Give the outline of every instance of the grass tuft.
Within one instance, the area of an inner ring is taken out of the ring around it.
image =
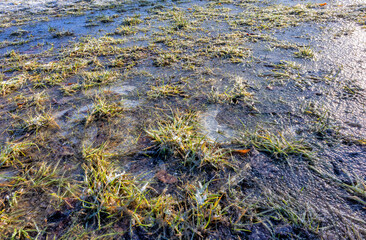
[[[63,30],[61,31],[53,31],[52,33],[52,37],[55,38],[59,38],[71,36],[74,36],[74,33],[71,31],[67,30]]]
[[[190,23],[183,12],[179,11],[173,13],[173,26],[174,30],[182,30],[186,29],[191,25]]]
[[[8,142],[3,146],[1,147],[0,160],[0,167],[14,166],[14,165],[18,163],[22,164],[20,160],[20,157],[26,155],[26,151],[32,146],[36,144],[26,141],[22,141],[24,142]]]
[[[123,99],[119,102],[115,102],[107,100],[104,96],[98,96],[94,99],[94,103],[93,107],[90,112],[86,122],[87,124],[93,121],[94,120],[113,117],[119,115],[124,111],[127,109],[123,105]]]
[[[166,121],[159,121],[156,127],[151,127],[145,131],[152,137],[159,146],[161,153],[166,154],[172,153],[182,159],[184,165],[192,164],[197,166],[201,166],[205,164],[210,164],[217,168],[222,167],[222,165],[228,165],[226,153],[224,150],[217,147],[208,141],[205,136],[200,133],[198,129],[197,116],[193,113],[188,113],[176,112]]]
[[[139,214],[141,210],[149,207],[149,204],[146,198],[147,187],[147,183],[142,182],[131,176],[123,172],[120,172],[116,166],[109,161],[112,155],[107,153],[105,150],[105,145],[103,145],[98,148],[86,147],[84,145],[82,152],[85,163],[83,166],[85,172],[84,179],[85,192],[86,196],[82,202],[86,212],[82,216],[84,221],[95,226],[100,229],[104,221],[103,216],[113,219],[113,217],[128,216],[134,224],[142,224],[143,217]]]
[[[27,73],[22,73],[24,74],[20,74],[14,77],[9,79],[10,80],[2,81],[0,83],[0,91],[2,95],[6,95],[22,87],[26,82],[29,76]],[[1,76],[0,78],[2,78]]]
[[[144,21],[140,19],[140,15],[135,15],[132,17],[128,17],[123,20],[122,25],[129,26],[133,26],[141,24]]]
[[[243,143],[246,147],[253,146],[259,151],[265,152],[269,154],[276,159],[287,159],[291,155],[300,156],[310,160],[314,158],[311,147],[306,143],[302,140],[296,140],[283,137],[283,133],[279,132],[277,134],[269,132],[268,130],[256,130],[255,132],[251,133],[247,131],[244,132],[239,140],[239,142]]]
[[[184,94],[184,86],[178,85],[166,84],[164,85],[156,86],[152,86],[150,91],[147,92],[147,95],[151,98],[157,98],[173,96],[179,96]]]
[[[315,57],[315,53],[314,52],[311,48],[307,47],[302,47],[304,48],[298,48],[300,49],[296,52],[294,52],[295,57],[299,58],[312,59]]]
[[[236,84],[233,88],[229,89],[230,88],[227,89],[223,92],[217,91],[219,90],[213,87],[212,87],[210,92],[207,94],[208,100],[211,103],[222,103],[235,104],[239,103],[239,99],[245,102],[254,100],[253,99],[253,94],[247,91],[245,86],[241,86]]]

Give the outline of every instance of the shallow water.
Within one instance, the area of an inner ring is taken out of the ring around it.
[[[135,26],[138,33],[124,36],[108,35],[113,38],[124,39],[117,47],[126,51],[118,54],[87,56],[88,63],[60,83],[32,88],[33,80],[1,98],[2,129],[1,143],[27,136],[22,132],[16,130],[32,113],[39,114],[43,111],[34,106],[24,109],[22,99],[40,91],[47,91],[48,97],[45,108],[58,125],[56,141],[74,147],[76,153],[86,146],[98,147],[107,142],[111,144],[109,151],[115,153],[123,169],[150,181],[160,169],[172,171],[177,176],[186,170],[176,167],[180,162],[175,155],[170,159],[151,149],[154,141],[146,137],[146,129],[177,110],[197,112],[200,132],[210,141],[234,148],[244,131],[252,132],[262,129],[289,139],[302,140],[309,144],[316,158],[310,163],[345,182],[355,175],[365,178],[366,152],[362,140],[366,140],[366,24],[340,15],[362,13],[357,8],[365,8],[366,1],[327,1],[327,5],[321,5],[324,1],[242,1],[226,4],[218,1],[181,1],[23,1],[19,4],[9,1],[0,3],[0,14],[14,17],[23,12],[36,12],[35,16],[51,16],[43,22],[28,20],[21,24],[0,28],[0,55],[8,59],[12,50],[19,54],[29,54],[44,65],[31,70],[1,69],[4,73],[4,82],[23,71],[35,74],[42,71],[41,77],[58,71],[45,71],[47,62],[57,62],[72,52],[70,48],[84,37],[98,38],[115,31],[126,17],[138,16],[143,22]],[[332,194],[327,185],[308,169],[303,157],[291,156],[285,164],[269,154],[260,153],[252,148],[250,154],[238,157],[242,162],[238,171],[249,177],[239,187],[257,194],[259,189],[244,185],[260,183],[284,192],[309,186],[308,195],[303,197],[304,201],[312,201],[323,194]],[[289,6],[300,5],[305,9],[316,12],[336,8],[340,14],[325,21],[321,19],[282,27],[269,24],[270,28],[255,25],[236,24],[245,18],[247,9],[266,8],[280,3]],[[88,123],[97,95],[118,103],[125,108],[123,113],[106,120],[106,116]],[[95,82],[95,86],[83,88],[80,72],[97,71],[101,69],[116,72],[118,77],[111,82]],[[90,2],[87,9],[79,14],[54,16],[51,11],[65,10],[84,6]],[[245,88],[247,97],[224,98],[238,84]],[[334,204],[343,201],[342,211],[364,216],[362,212],[353,211],[353,204],[334,197]],[[182,93],[150,92],[165,86],[171,86],[183,89]],[[311,50],[313,58],[294,56],[299,49]],[[54,31],[71,31],[72,36],[54,37]],[[70,93],[65,93],[62,88],[71,87],[80,83],[80,88]],[[234,63],[231,55],[244,53],[245,57]],[[117,59],[121,60],[121,67],[110,64]],[[337,196],[345,193],[332,185]],[[179,27],[179,22],[184,25],[184,20],[188,20],[188,27]],[[320,197],[320,201],[326,205],[328,199]],[[173,13],[180,13],[185,17],[181,19]],[[216,93],[223,93],[215,99],[212,95]],[[194,13],[202,13],[195,20]],[[107,22],[101,22],[108,17],[112,17]],[[240,148],[251,148],[240,144]],[[227,10],[227,15],[219,15]],[[0,183],[5,178],[0,175]],[[2,175],[12,176],[6,172]],[[326,215],[325,210],[319,210]]]
[[[248,43],[247,46],[252,49],[253,57],[268,64],[262,64],[250,63],[246,66],[229,70],[238,75],[247,79],[255,88],[258,114],[243,116],[238,115],[237,118],[253,127],[263,122],[277,121],[273,114],[280,115],[297,112],[304,103],[313,100],[320,101],[324,111],[330,112],[334,118],[347,134],[355,134],[362,139],[366,136],[365,123],[365,105],[363,96],[356,95],[354,99],[340,99],[336,87],[343,83],[345,88],[350,83],[364,90],[366,86],[366,63],[363,57],[366,51],[366,32],[361,26],[345,21],[335,23],[323,24],[301,24],[300,26],[260,33],[274,36],[277,40],[301,46],[311,46],[315,54],[315,61],[293,57],[293,49],[283,49],[271,46],[271,42]],[[149,16],[148,10],[159,1],[150,1],[147,6],[139,7],[139,3],[120,2],[117,8],[86,12],[80,16],[68,16],[60,18],[52,18],[41,24],[32,22],[26,25],[4,28],[0,37],[0,41],[26,40],[30,42],[16,46],[7,46],[0,48],[0,54],[4,54],[12,50],[22,53],[31,54],[39,53],[49,49],[60,49],[65,48],[71,43],[77,41],[82,37],[91,36],[97,38],[113,31],[122,22],[125,17],[140,14],[142,18]],[[285,83],[272,77],[272,68],[266,65],[270,64],[277,64],[282,61],[290,61],[301,65],[301,79],[295,85],[291,82]],[[42,12],[46,8],[61,8],[66,5],[73,5],[77,1],[24,1],[17,4],[11,1],[0,4],[0,8],[15,11],[27,7],[36,12]],[[217,118],[221,110],[212,106],[207,112],[202,115],[204,128],[208,128],[207,135],[218,140],[227,139],[216,132],[229,130],[225,125],[218,122]],[[209,22],[201,24],[214,37],[224,34],[229,30],[220,23]],[[139,39],[144,35],[148,40],[150,32],[128,37],[127,46],[145,45]],[[135,86],[126,85],[121,87],[110,86],[107,89],[118,94],[124,95],[134,90]],[[337,72],[337,81],[327,84],[323,82],[315,83],[311,79],[321,79],[330,73]],[[58,38],[53,37],[49,29],[56,29],[56,31],[70,31],[75,35]],[[198,4],[203,6],[202,2],[191,1],[177,5],[185,8]],[[113,22],[103,23],[97,19],[102,16],[114,16]],[[233,5],[228,5],[233,16],[240,13],[240,8]],[[19,38],[11,35],[20,28],[28,32]],[[279,3],[290,4],[306,4],[302,1],[279,1]],[[110,1],[92,1],[91,5],[105,4],[109,6]],[[346,4],[347,1],[336,1],[329,4]],[[98,23],[94,26],[87,26],[91,18],[92,23]],[[226,134],[234,138],[234,132],[230,131]],[[269,90],[267,85],[275,85]],[[131,106],[137,106],[135,102],[131,102]],[[356,3],[363,4],[364,0]],[[165,6],[172,6],[168,2]],[[223,85],[231,85],[224,82]],[[154,26],[156,30],[159,26]]]

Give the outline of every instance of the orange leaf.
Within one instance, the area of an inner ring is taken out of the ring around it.
[[[326,3],[323,3],[319,4],[319,6],[324,6],[328,4]]]
[[[235,149],[237,150],[233,150],[233,152],[241,154],[243,154],[243,155],[248,153],[249,151],[250,153],[250,149]]]

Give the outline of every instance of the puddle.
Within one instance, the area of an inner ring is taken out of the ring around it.
[[[108,153],[114,154],[113,161],[126,171],[145,181],[153,181],[157,171],[163,169],[181,176],[174,196],[187,196],[179,186],[191,184],[192,179],[220,185],[227,175],[218,168],[203,164],[198,168],[193,164],[200,157],[193,155],[193,161],[186,162],[185,147],[168,146],[173,154],[158,150],[159,146],[146,132],[147,128],[165,124],[175,112],[197,112],[201,133],[213,142],[224,143],[229,146],[237,144],[234,140],[243,129],[249,132],[264,130],[273,133],[262,138],[269,141],[275,136],[303,143],[316,156],[310,160],[297,153],[278,159],[274,149],[256,149],[251,145],[232,153],[239,168],[244,169],[245,179],[233,172],[233,178],[243,179],[233,187],[245,195],[249,192],[259,199],[265,187],[302,197],[302,204],[317,199],[322,206],[328,204],[341,208],[340,212],[351,213],[361,219],[366,214],[355,209],[361,205],[348,200],[349,193],[340,186],[323,179],[309,168],[317,167],[335,176],[345,177],[341,169],[365,179],[366,99],[366,28],[357,14],[364,14],[365,1],[310,1],[183,1],[23,1],[0,2],[0,14],[15,17],[23,11],[28,14],[34,12],[35,19],[17,23],[16,19],[2,22],[10,25],[0,29],[1,80],[23,78],[18,81],[9,81],[1,86],[1,141],[30,139],[35,142],[45,138],[42,148],[51,148],[57,153],[52,144],[73,148],[72,152],[80,153],[83,146],[99,147],[106,143]],[[114,109],[107,109],[111,113],[89,119],[97,94],[126,108],[116,114]],[[113,45],[103,52],[101,46],[93,53],[94,43],[80,42],[82,37],[90,36],[97,39],[106,35],[111,38],[123,39],[122,43]],[[80,72],[105,71],[117,73],[124,78],[111,81],[81,78]],[[47,129],[47,125],[26,121],[34,112],[38,116],[50,112],[61,129]],[[334,234],[338,234],[332,227],[335,217],[318,225]],[[32,96],[42,90],[47,96],[47,104],[40,104],[41,100]],[[14,176],[12,171],[0,172],[0,183],[4,183],[6,177]],[[267,239],[267,235],[246,235],[241,231],[243,238]],[[288,15],[281,15],[279,3],[287,6]],[[271,221],[277,227],[291,224],[289,219],[279,223]],[[133,17],[142,21],[124,23],[125,19]],[[323,209],[319,209],[319,215],[327,217],[331,215]],[[78,164],[84,160],[81,154],[74,154]],[[48,80],[49,75],[61,75],[60,79]],[[121,26],[125,28],[118,35],[112,34]],[[289,234],[279,238],[290,238],[295,231],[289,230]],[[63,8],[61,17],[52,13]],[[287,145],[276,138],[273,144]],[[71,157],[64,156],[63,160],[72,162]],[[74,14],[64,14],[74,8]],[[62,65],[64,57],[68,59],[67,64]],[[296,226],[306,231],[308,226]],[[339,234],[351,234],[348,229]],[[83,48],[91,51],[84,55]],[[95,86],[84,90],[82,86]],[[295,22],[284,22],[287,18]],[[5,54],[13,50],[18,53]],[[53,151],[46,158],[53,157]],[[163,185],[164,192],[169,188]],[[215,192],[222,190],[218,186]]]
[[[117,27],[122,26],[125,18],[138,14],[139,18],[142,19],[149,16],[148,10],[150,6],[137,7],[140,3],[128,2],[121,3],[118,1],[94,1],[92,4],[78,1],[26,1],[19,3],[4,3],[0,6],[0,10],[5,9],[16,12],[20,8],[19,12],[27,10],[41,13],[47,9],[49,10],[47,3],[55,4],[49,9],[61,9],[71,4],[76,3],[75,8],[82,6],[88,6],[87,10],[80,15],[67,15],[63,17],[48,17],[43,20],[42,24],[32,23],[25,23],[19,26],[13,26],[2,29],[0,36],[0,55],[10,52],[12,50],[22,53],[35,54],[52,49],[61,49],[67,46],[72,42],[78,41],[83,37],[92,36],[96,38],[103,36],[109,33],[113,33]],[[137,33],[129,37],[137,40],[142,37],[148,37],[145,33],[140,33],[139,29],[149,27],[143,24],[136,27]],[[106,9],[92,11],[89,9],[101,5],[105,5]],[[25,33],[15,38],[14,33],[21,31]],[[150,5],[155,5],[157,1],[152,1]],[[103,22],[103,18],[111,20]]]
[[[328,30],[324,32],[324,35],[333,36],[333,38],[327,39],[322,39],[319,44],[321,47],[321,54],[318,61],[323,63],[325,67],[328,66],[338,66],[341,70],[341,76],[346,80],[351,80],[359,83],[361,88],[366,89],[366,63],[364,57],[366,53],[366,30],[352,23],[346,23],[335,28],[330,25]]]

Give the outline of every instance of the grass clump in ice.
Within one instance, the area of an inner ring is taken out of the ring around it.
[[[184,165],[191,164],[198,166],[209,164],[217,168],[228,164],[226,153],[224,150],[217,147],[207,139],[204,135],[199,132],[198,127],[197,116],[193,113],[184,113],[177,111],[165,121],[163,120],[159,121],[156,126],[149,127],[146,131],[150,137],[152,137],[159,147],[160,152],[167,154],[168,153],[173,153],[182,160]]]

